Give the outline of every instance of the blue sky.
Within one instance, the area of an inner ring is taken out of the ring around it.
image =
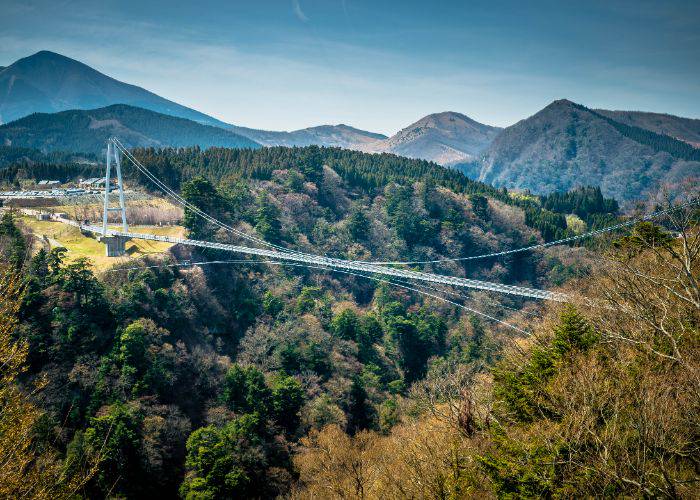
[[[82,61],[115,78],[144,87],[163,96],[235,124],[267,129],[288,130],[326,123],[345,123],[361,128],[390,134],[427,114],[447,110],[458,111],[487,124],[507,126],[538,111],[554,99],[567,98],[591,107],[659,111],[700,119],[700,1],[633,2],[503,1],[230,0],[187,2],[188,6],[169,1],[32,1],[0,0],[0,66],[42,49],[53,50]]]

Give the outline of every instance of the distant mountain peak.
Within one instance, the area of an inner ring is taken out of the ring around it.
[[[493,127],[480,123],[464,114],[452,111],[444,111],[427,115],[402,130],[407,130],[418,127],[454,129],[461,128],[465,126],[474,128],[480,130],[485,130],[498,129],[498,127]]]
[[[121,82],[102,73],[81,62],[61,54],[47,50],[43,50],[16,61],[3,69],[0,73],[0,124],[12,121],[35,112],[51,113],[73,109],[94,109],[117,103],[122,103],[177,117],[189,119],[203,124],[226,127],[225,123],[199,112],[163,98],[140,87]]]
[[[48,50],[41,50],[23,59],[42,58],[48,58],[68,60],[75,62],[79,62],[67,56],[63,55],[59,53]]]
[[[48,65],[59,65],[64,67],[64,70],[69,68],[73,70],[93,72],[98,74],[102,73],[79,61],[64,55],[54,52],[46,50],[42,50],[29,56],[20,59],[8,67],[13,67],[25,69],[37,68],[38,70],[41,66]]]
[[[485,150],[501,129],[480,123],[463,114],[452,111],[444,111],[427,115],[401,130],[388,139],[369,144],[362,148],[366,151],[377,152],[389,152],[407,157],[424,159],[436,162],[443,165],[451,165],[473,161]]]
[[[576,106],[576,103],[570,100],[565,98],[560,98],[562,99],[556,99],[546,107],[567,107]]]

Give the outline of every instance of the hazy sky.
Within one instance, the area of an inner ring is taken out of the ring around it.
[[[45,48],[82,61],[115,78],[144,87],[160,95],[235,124],[259,128],[287,130],[327,123],[342,123],[390,134],[428,113],[450,110],[461,112],[487,124],[505,126],[527,117],[557,98],[567,98],[591,107],[659,111],[700,119],[700,1],[521,1],[242,0],[182,2],[172,1],[50,1],[0,0],[0,66]]]

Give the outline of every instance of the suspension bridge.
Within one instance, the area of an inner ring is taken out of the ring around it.
[[[399,278],[408,284],[435,284],[500,293],[529,298],[561,302],[566,302],[570,299],[566,294],[553,291],[510,285],[391,267],[396,265],[417,264],[446,261],[472,260],[511,254],[564,243],[618,229],[634,224],[639,221],[655,217],[670,210],[656,212],[650,215],[558,241],[476,256],[451,258],[428,261],[378,262],[341,259],[301,252],[278,246],[227,225],[200,210],[183,198],[154,175],[116,138],[111,138],[107,145],[107,154],[102,226],[98,226],[74,221],[64,218],[56,219],[98,235],[99,240],[105,244],[107,255],[114,258],[125,254],[125,243],[131,239],[156,241],[262,257],[276,263],[289,263],[361,276],[380,276],[392,278]],[[127,158],[136,169],[179,205],[219,227],[264,248],[141,233],[130,231],[127,220],[121,165],[121,155]],[[121,229],[108,228],[108,214],[113,211],[121,214]],[[112,187],[112,164],[116,174],[116,185]],[[118,205],[113,206],[113,198],[117,194]]]

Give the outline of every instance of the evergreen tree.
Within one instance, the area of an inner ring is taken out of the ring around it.
[[[267,194],[261,192],[257,199],[257,211],[255,217],[255,228],[262,238],[267,241],[273,243],[280,243],[282,232],[281,227],[281,223],[279,219],[279,210],[275,204],[271,202]]]
[[[21,232],[15,223],[13,214],[9,211],[4,213],[0,219],[0,254],[6,262],[7,262],[15,269],[19,270],[22,266],[26,257],[27,250],[25,240]]]
[[[197,177],[192,180],[183,184],[181,190],[182,196],[186,201],[195,206],[202,211],[214,217],[218,217],[221,204],[221,200],[215,188],[211,182],[203,177]],[[183,224],[188,231],[190,238],[202,240],[211,239],[213,235],[213,228],[210,227],[206,220],[198,215],[191,209],[186,207],[184,213]]]
[[[364,242],[368,240],[370,229],[370,221],[360,207],[354,207],[348,219],[347,227],[350,237],[355,241],[360,242]]]
[[[354,434],[359,431],[372,427],[372,411],[368,400],[367,393],[359,377],[354,377],[348,398],[349,399],[347,411],[348,419],[347,427],[350,434]]]

